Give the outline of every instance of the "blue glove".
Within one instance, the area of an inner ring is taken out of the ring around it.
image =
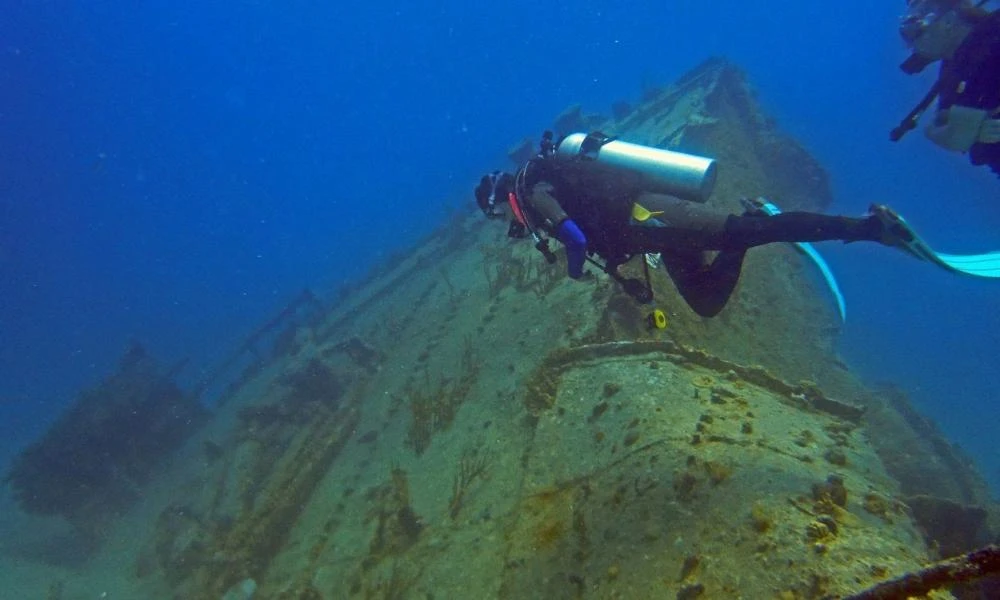
[[[583,267],[586,254],[587,241],[585,235],[575,223],[570,219],[566,219],[560,225],[557,233],[559,241],[565,246],[567,257],[567,268],[568,274],[571,278],[576,279],[580,278],[583,274]]]

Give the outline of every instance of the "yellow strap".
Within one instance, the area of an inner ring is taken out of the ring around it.
[[[632,209],[632,218],[640,222],[644,222],[651,218],[664,214],[664,211],[650,211],[637,203],[634,203]]]

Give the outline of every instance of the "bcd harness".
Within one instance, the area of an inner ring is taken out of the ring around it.
[[[516,220],[526,228],[535,243],[535,248],[542,253],[549,265],[558,260],[550,249],[547,241],[532,224],[528,214],[521,205],[519,199],[528,197],[526,178],[527,171],[536,160],[552,160],[541,155],[537,158],[529,161],[518,171],[515,181],[515,191],[509,193],[508,199]],[[653,294],[648,263],[642,259],[644,282],[624,277],[617,273],[617,266],[630,260],[636,255],[628,255],[625,260],[612,266],[607,261],[602,265],[591,256],[592,252],[588,250],[586,260],[616,281],[631,296],[637,301],[644,304],[653,300]],[[580,159],[588,159],[587,155],[599,149],[601,145],[613,139],[598,133],[595,138],[596,147],[588,144],[587,149],[581,148]],[[642,221],[658,214],[648,211],[635,203],[632,215],[645,211],[645,218],[636,219]]]

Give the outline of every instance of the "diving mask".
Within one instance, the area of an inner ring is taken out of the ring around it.
[[[937,60],[949,57],[960,44],[971,29],[971,25],[965,21],[956,9],[962,0],[911,0],[908,4],[908,9],[901,19],[899,30],[902,39],[919,56],[929,61]]]

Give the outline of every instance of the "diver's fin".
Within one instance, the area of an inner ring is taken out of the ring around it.
[[[869,212],[879,218],[886,227],[888,237],[883,242],[901,249],[922,260],[927,260],[951,272],[985,278],[1000,278],[1000,251],[969,255],[960,255],[940,253],[932,249],[908,224],[904,219],[891,209],[883,205],[871,205]]]
[[[644,222],[652,218],[663,214],[665,211],[651,211],[637,203],[633,203],[632,212],[632,218],[639,222]]]
[[[794,242],[793,245],[810,259],[818,268],[836,301],[842,321],[846,321],[846,301],[828,264],[811,244],[804,242]],[[773,215],[780,214],[781,210],[774,204],[767,199],[762,197],[755,198],[744,198],[740,200],[749,215]]]
[[[879,241],[883,244],[898,248],[920,260],[929,260],[933,262],[930,249],[919,237],[900,215],[886,205],[872,204],[869,208],[868,214],[876,217],[883,225],[885,233]]]
[[[976,255],[956,255],[941,253],[936,253],[936,257],[946,265],[951,270],[973,276],[988,278],[1000,278],[1000,250]]]

